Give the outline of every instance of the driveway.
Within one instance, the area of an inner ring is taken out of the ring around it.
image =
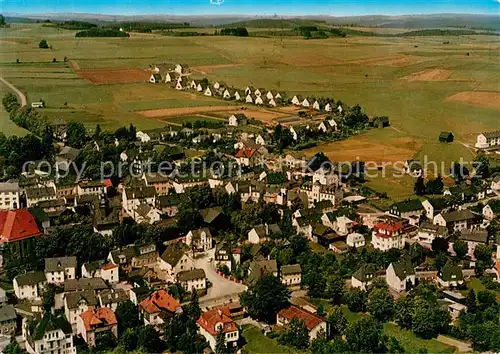
[[[17,96],[19,97],[20,101],[21,107],[23,107],[27,105],[27,100],[25,95],[18,89],[2,77],[0,77],[0,81],[2,82],[13,91],[14,91]]]
[[[196,257],[193,261],[194,267],[204,269],[207,279],[211,282],[212,286],[208,290],[207,295],[200,298],[200,305],[204,307],[210,307],[232,301],[236,301],[240,298],[238,296],[248,288],[244,285],[228,280],[220,276],[216,272],[214,261],[209,262],[210,258],[214,259],[215,249],[211,249],[201,256]]]

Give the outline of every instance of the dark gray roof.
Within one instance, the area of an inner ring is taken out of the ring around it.
[[[362,282],[366,282],[367,280],[372,279],[375,274],[377,270],[377,266],[374,264],[369,263],[367,264],[363,264],[358,270],[354,272],[352,276],[356,279]],[[370,277],[368,276],[371,275]]]
[[[211,233],[209,229],[205,227],[206,228],[203,228],[189,231],[192,233],[193,240],[197,240],[201,238],[201,233],[204,232],[208,235],[206,236],[212,237]]]
[[[446,222],[453,222],[467,220],[472,220],[478,218],[478,216],[468,209],[462,209],[464,210],[451,211],[453,212],[446,213],[442,213],[442,215]]]
[[[483,133],[484,136],[489,139],[496,138],[500,137],[500,130],[496,131],[490,132],[487,132]]]
[[[214,221],[222,212],[222,207],[214,207],[212,208],[201,209],[200,212],[200,213],[205,223],[210,223]]]
[[[277,273],[278,268],[277,265],[277,261],[274,259],[270,260],[264,260],[254,261],[251,266],[251,272],[247,278],[247,282],[250,284],[256,281],[264,275],[269,274]]]
[[[67,268],[76,268],[77,266],[77,258],[74,256],[70,256],[68,257],[46,258],[45,259],[45,272],[57,272],[64,271],[66,267]]]
[[[292,265],[287,265],[281,266],[280,270],[282,275],[285,275],[302,273],[301,267],[300,264],[294,264]]]
[[[51,197],[55,197],[55,189],[52,187],[41,186],[43,187],[30,187],[25,189],[27,198],[36,198]]]
[[[94,306],[98,304],[98,301],[96,296],[93,290],[85,290],[83,291],[74,292],[66,293],[65,295],[68,308],[72,309],[77,307],[80,301],[83,301],[88,305]]]
[[[62,330],[66,334],[71,334],[72,330],[71,326],[67,320],[61,315],[56,317],[56,316],[50,313],[45,313],[43,318],[37,322],[32,333],[30,339],[37,340],[42,339],[47,331]]]
[[[197,269],[188,270],[184,271],[178,273],[177,278],[179,282],[201,279],[206,278],[205,270],[201,269],[197,268]]]
[[[39,283],[44,282],[46,281],[46,277],[44,272],[29,272],[24,274],[16,276],[15,279],[18,285],[18,286],[35,285]]]
[[[70,291],[91,290],[99,290],[108,289],[108,286],[102,278],[82,278],[78,279],[69,279],[65,280],[64,285],[64,292]]]
[[[154,186],[143,186],[139,187],[131,187],[125,188],[125,192],[126,196],[129,199],[142,198],[150,198],[154,196],[156,196],[156,190]]]
[[[97,260],[99,261],[88,262],[90,263],[85,263],[84,266],[87,272],[92,272],[97,270],[101,268],[105,263],[105,261],[101,260]]]
[[[118,288],[114,289],[107,289],[100,292],[99,297],[102,305],[104,305],[123,302],[128,300],[129,298],[127,294],[124,289]]]
[[[464,229],[465,230],[461,230],[459,238],[464,241],[469,241],[481,243],[487,243],[488,239],[488,231],[483,229],[472,230]]]
[[[410,259],[406,257],[401,258],[398,262],[392,263],[396,275],[399,279],[404,280],[407,276],[414,275],[415,275],[415,271]]]
[[[16,314],[15,309],[13,305],[5,305],[1,307],[0,308],[0,322],[5,322],[9,321],[16,320],[17,315]]]
[[[165,250],[161,256],[162,260],[173,266],[175,266],[179,261],[185,253],[184,249],[178,245],[175,244],[170,246]]]

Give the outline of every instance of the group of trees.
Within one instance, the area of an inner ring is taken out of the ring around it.
[[[429,179],[426,184],[423,176],[419,176],[416,181],[414,187],[414,191],[416,195],[423,195],[427,194],[436,195],[442,195],[444,186],[441,175],[437,175],[439,176],[434,179]]]
[[[247,37],[250,35],[249,34],[246,28],[242,27],[236,27],[234,28],[224,28],[219,31],[219,34],[221,35],[234,36]]]
[[[42,39],[39,43],[39,45],[38,45],[40,49],[49,49],[50,47],[48,43],[45,39]]]

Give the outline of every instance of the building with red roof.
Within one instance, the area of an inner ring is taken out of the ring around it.
[[[37,224],[33,215],[27,209],[16,209],[18,210],[0,211],[0,244],[8,243],[11,245],[11,249],[22,257],[26,256],[31,248],[32,239],[42,234]]]
[[[385,221],[375,224],[373,229],[371,242],[374,248],[384,251],[387,251],[392,248],[403,249],[405,242],[405,231],[403,223],[391,220]]]
[[[139,303],[139,310],[143,316],[145,325],[149,325],[150,324],[155,326],[163,324],[168,319],[174,316],[174,314],[182,312],[181,304],[165,290],[162,289],[154,292]]]
[[[217,334],[221,331],[225,334],[226,343],[228,347],[236,346],[239,339],[239,330],[231,316],[231,309],[227,306],[214,308],[212,310],[202,313],[197,322],[201,333],[209,343],[211,348],[215,351],[216,341]]]
[[[98,341],[100,336],[105,332],[111,332],[115,338],[118,338],[117,319],[114,312],[110,309],[106,307],[102,307],[97,309],[92,308],[80,314],[77,321],[77,331],[89,346],[92,347],[96,345],[96,336]]]
[[[320,331],[324,332],[328,339],[329,331],[329,327],[326,322],[324,318],[295,305],[291,305],[287,308],[283,309],[277,313],[277,325],[284,327],[288,325],[294,318],[300,321],[304,322],[306,327],[309,332],[309,337],[311,341],[315,339]]]
[[[243,147],[236,152],[235,157],[237,161],[240,165],[249,166],[254,166],[260,158],[262,155],[259,151],[258,149],[254,148]]]

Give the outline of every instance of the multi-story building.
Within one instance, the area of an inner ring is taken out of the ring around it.
[[[295,264],[291,265],[287,265],[281,266],[280,270],[280,274],[281,282],[286,285],[289,286],[300,286],[302,280],[301,275],[302,277],[302,272],[300,264]]]
[[[139,310],[144,320],[144,325],[149,325],[158,326],[165,323],[165,319],[172,317],[177,313],[182,313],[182,308],[179,302],[166,291],[162,289],[153,293],[139,303]]]
[[[19,183],[12,183],[8,182],[6,183],[0,183],[0,210],[12,210],[20,208],[20,199],[19,201],[20,193]]]
[[[76,354],[76,349],[73,343],[73,336],[71,326],[63,316],[56,316],[47,311],[42,318],[37,320],[36,319],[34,326],[29,325],[27,318],[23,319],[22,330],[22,334],[25,341],[26,351],[31,354]]]
[[[217,340],[216,339],[220,330],[224,333],[226,345],[230,348],[236,346],[237,342],[239,339],[239,331],[234,321],[231,316],[229,309],[226,306],[221,308],[215,308],[202,314],[197,322],[201,335],[209,342],[211,349],[215,351],[216,344]]]
[[[475,147],[480,148],[487,148],[491,147],[500,146],[500,131],[495,131],[493,132],[485,132],[478,135],[477,138],[476,142]]]
[[[14,278],[13,283],[14,293],[18,299],[22,299],[33,300],[41,298],[42,292],[47,282],[44,272],[29,272],[24,274],[19,275]]]
[[[400,249],[404,248],[405,241],[405,237],[404,230],[402,223],[397,222],[393,221],[384,221],[376,224],[373,229],[371,242],[374,248],[378,249],[382,251],[386,251],[392,248],[396,248]]]
[[[297,306],[292,305],[287,308],[280,310],[277,314],[277,319],[276,324],[281,327],[285,327],[289,324],[292,319],[296,319],[304,322],[306,327],[308,331],[310,341],[314,340],[318,335],[318,334],[322,332],[328,337],[329,335],[329,327],[325,319],[315,314]]]
[[[196,268],[191,270],[182,271],[177,274],[177,280],[186,291],[205,291],[207,287],[206,282],[206,275],[203,269]]]
[[[66,257],[48,258],[45,259],[45,275],[48,283],[57,284],[63,284],[66,279],[76,279],[76,274],[77,260],[75,256]]]
[[[77,320],[77,332],[83,339],[89,347],[95,347],[99,342],[100,338],[106,333],[111,333],[114,338],[118,339],[118,332],[117,319],[115,313],[110,308],[104,307],[96,309],[92,308],[80,314]]]

